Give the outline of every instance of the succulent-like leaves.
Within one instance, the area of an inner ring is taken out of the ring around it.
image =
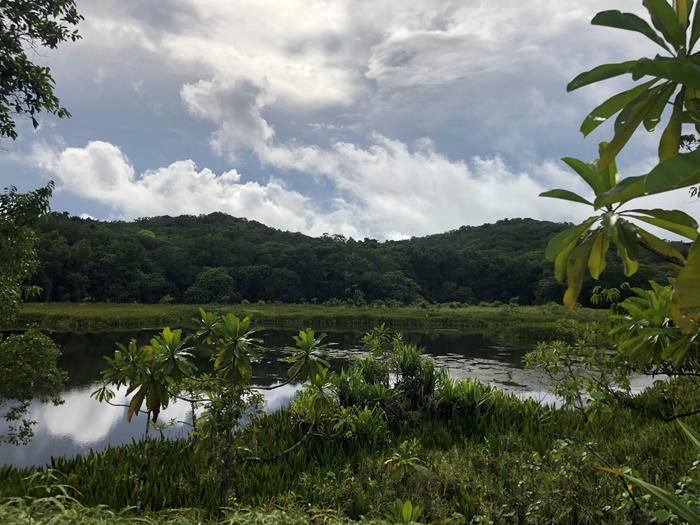
[[[612,140],[602,153],[597,164],[597,169],[599,174],[603,174],[629,140],[655,104],[664,95],[664,89],[654,88],[654,90],[648,92],[647,96],[641,97],[629,104],[619,115],[616,124],[616,129],[615,134]]]
[[[567,91],[571,92],[587,85],[626,74],[631,73],[632,69],[636,64],[636,60],[619,63],[601,65],[579,75],[567,85]]]
[[[633,31],[643,34],[666,50],[671,52],[671,49],[661,36],[643,19],[636,15],[631,13],[624,13],[617,10],[600,11],[591,21],[592,25],[597,25],[626,30]]]
[[[629,216],[690,239],[695,240],[698,235],[697,229],[698,225],[694,218],[684,212],[677,210],[671,210],[655,209],[649,210],[635,209],[626,212]]]
[[[700,329],[700,241],[696,240],[690,250],[687,262],[677,277],[675,284],[675,290],[672,301],[671,311],[674,322],[685,334],[697,333]]]
[[[700,37],[700,14],[697,8],[694,15],[691,29],[688,51],[690,53],[693,49],[695,45]]]
[[[584,136],[588,136],[595,129],[614,115],[620,111],[631,102],[636,99],[655,84],[660,79],[654,79],[650,81],[642,84],[631,89],[617,94],[608,99],[593,110],[590,113],[582,122],[580,130]]]
[[[574,158],[566,157],[561,160],[568,165],[572,169],[593,189],[596,195],[605,190],[603,182],[600,176],[598,175],[594,164],[589,164]]]
[[[594,233],[590,235],[572,251],[567,263],[567,270],[566,274],[567,280],[567,289],[564,296],[563,302],[565,307],[569,310],[574,308],[580,295],[586,270],[593,245],[597,236],[601,234],[600,229]]]
[[[636,177],[628,177],[622,180],[609,190],[598,195],[594,203],[595,208],[598,209],[618,203],[624,203],[641,196],[645,195],[646,176],[638,176]]]
[[[588,205],[592,206],[594,204],[583,197],[571,191],[562,189],[555,189],[542,193],[538,196],[560,199]]]
[[[689,24],[690,19],[690,15],[692,11],[694,0],[675,0],[676,4],[677,16],[679,24],[684,32],[686,31]]]
[[[672,114],[660,140],[659,147],[659,160],[664,161],[678,154],[679,153],[682,131],[682,120],[683,108],[685,97],[685,87],[678,94],[675,99]]]
[[[298,335],[292,337],[296,344],[295,348],[288,348],[293,354],[286,360],[293,364],[288,371],[288,377],[291,379],[297,379],[302,381],[313,378],[322,373],[329,368],[329,364],[324,357],[325,351],[328,345],[324,344],[325,334],[316,337],[315,333],[312,329],[308,328],[300,331]]]
[[[606,259],[610,244],[610,239],[601,231],[595,236],[588,263],[588,267],[590,274],[593,279],[598,280],[600,275],[605,269],[607,265],[607,257]]]
[[[658,87],[662,88],[658,97],[644,118],[643,123],[646,130],[650,132],[654,131],[661,120],[661,117],[667,105],[670,98],[673,94],[677,87],[675,83],[666,83]],[[683,99],[681,95],[681,110],[682,108],[682,101]]]
[[[649,13],[654,26],[677,51],[685,47],[685,33],[679,22],[678,17],[673,7],[669,4],[667,0],[643,0],[643,4]]]
[[[659,238],[642,228],[638,227],[636,229],[637,235],[655,252],[667,258],[675,259],[681,263],[685,263],[685,257],[669,243]]]
[[[598,217],[591,217],[582,223],[582,224],[568,228],[558,234],[549,241],[545,251],[545,255],[548,260],[553,261],[557,255],[563,250],[572,242],[576,242],[587,233]]]
[[[650,171],[645,180],[645,194],[655,194],[691,186],[700,182],[700,150],[696,150],[686,154],[679,154],[661,163]]]
[[[637,60],[630,70],[634,80],[637,80],[645,76],[649,76],[662,78],[694,88],[700,88],[700,66],[689,59],[683,58],[673,58],[657,56],[654,59],[644,58]]]

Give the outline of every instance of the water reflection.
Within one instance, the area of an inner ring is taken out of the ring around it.
[[[30,406],[30,417],[38,422],[34,429],[34,438],[28,446],[0,445],[0,464],[23,466],[48,464],[52,456],[70,456],[129,442],[143,436],[146,426],[145,415],[140,415],[127,424],[125,407],[112,407],[93,400],[90,395],[96,388],[100,370],[104,367],[104,356],[113,354],[115,342],[127,343],[133,333],[97,334],[53,334],[64,350],[61,366],[69,372],[70,380],[66,390],[63,394],[64,404],[57,406],[35,402]],[[474,378],[520,395],[551,403],[555,401],[548,392],[547,383],[541,375],[523,368],[523,357],[527,349],[498,346],[480,335],[445,332],[405,334],[406,339],[419,345],[455,378]],[[263,334],[265,343],[276,348],[261,353],[259,361],[255,366],[254,385],[268,386],[282,381],[288,365],[284,360],[285,355],[284,346],[291,341],[292,331],[276,331]],[[361,333],[337,332],[328,334],[327,341],[336,343],[330,357],[332,368],[338,370],[350,360],[363,356],[358,344]],[[265,398],[265,410],[272,411],[288,404],[302,385],[290,384],[277,389],[261,391]],[[190,406],[182,401],[170,405],[160,416],[161,421],[190,421]],[[185,435],[190,427],[182,423],[176,423],[163,429],[165,436]],[[126,405],[127,400],[123,390],[119,392],[113,402]],[[206,369],[209,365],[207,356],[198,356],[200,367]],[[153,333],[143,332],[136,338],[145,343]],[[3,421],[0,425],[0,433],[4,431]]]
[[[63,394],[64,404],[57,406],[43,403],[33,402],[30,408],[30,418],[36,421],[33,440],[27,446],[0,445],[0,463],[24,466],[50,464],[51,456],[71,456],[104,449],[109,445],[123,444],[142,438],[146,429],[146,415],[140,414],[127,423],[127,407],[117,407],[99,403],[89,396],[97,385],[91,385],[86,387],[74,388]],[[191,417],[189,403],[177,401],[161,412],[159,420],[165,424],[161,430],[166,437],[186,436],[190,429]],[[264,395],[266,411],[273,411],[288,404],[302,387],[298,384],[288,384],[274,390],[260,392]],[[127,404],[126,389],[122,388],[112,401],[116,404]],[[5,430],[5,425],[0,425],[0,434]],[[151,434],[159,431],[150,429]]]

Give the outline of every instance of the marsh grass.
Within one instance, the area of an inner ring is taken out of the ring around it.
[[[404,419],[391,417],[385,421],[386,439],[370,439],[361,431],[345,434],[312,436],[304,446],[275,462],[242,465],[236,470],[227,505],[237,509],[256,509],[267,520],[272,509],[279,509],[279,523],[334,523],[333,519],[386,519],[398,499],[422,506],[424,522],[463,523],[473,519],[475,523],[644,523],[649,515],[625,498],[625,491],[618,479],[600,473],[596,467],[631,465],[639,476],[670,489],[696,457],[675,427],[631,408],[615,407],[614,416],[603,415],[593,420],[576,411],[555,409],[520,399],[471,381],[451,383],[445,399],[432,407],[410,412]],[[152,455],[146,476],[141,478],[143,441],[80,457],[55,459],[52,465],[60,474],[60,483],[75,488],[77,501],[88,508],[84,523],[98,523],[89,512],[107,513],[141,504],[143,512],[157,523],[179,523],[194,511],[172,511],[183,507],[200,509],[202,520],[211,519],[216,509],[216,484],[205,466],[199,465],[185,440],[152,440],[149,445]],[[291,408],[263,417],[256,429],[245,430],[243,445],[253,448],[266,442],[271,453],[285,449],[305,432],[290,414]],[[42,469],[15,469],[7,467],[0,469],[0,495],[7,497],[39,497],[31,476]],[[387,466],[389,458],[402,458],[402,444],[415,439],[414,453],[424,468],[407,468],[399,477]],[[660,385],[638,402],[660,403],[665,393]],[[238,513],[235,523],[264,523],[250,514]],[[306,512],[308,508],[327,509],[313,517]],[[114,523],[127,523],[128,516],[116,515]],[[368,417],[366,425],[379,424]]]
[[[350,306],[249,304],[245,305],[207,305],[208,309],[223,313],[232,312],[239,316],[251,316],[258,326],[299,330],[310,326],[318,330],[350,330],[365,331],[383,323],[389,328],[398,330],[451,329],[494,336],[498,339],[523,340],[536,340],[566,337],[576,323],[606,323],[606,310],[578,309],[572,313],[567,313],[558,305],[534,306],[477,306],[453,308],[440,305],[421,307],[358,307]],[[16,324],[5,329],[22,328],[29,324],[35,324],[41,329],[62,332],[88,332],[155,329],[165,326],[178,327],[192,327],[192,317],[197,316],[197,305],[179,304],[56,303],[29,303],[24,305]]]

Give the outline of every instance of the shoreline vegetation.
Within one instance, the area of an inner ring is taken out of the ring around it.
[[[423,307],[408,306],[404,307],[334,306],[302,304],[235,304],[231,305],[206,305],[207,309],[244,317],[249,315],[258,327],[297,330],[309,327],[319,330],[339,331],[343,330],[363,332],[383,323],[392,330],[455,330],[465,332],[481,333],[499,339],[528,341],[555,338],[565,338],[570,326],[582,323],[606,324],[607,310],[580,308],[567,313],[561,305],[525,306],[502,305],[496,306],[477,306],[431,305]],[[183,304],[58,303],[27,303],[22,306],[17,320],[10,325],[0,327],[5,330],[16,330],[31,326],[54,332],[98,332],[160,329],[164,326],[179,327],[191,327],[198,312],[199,305]]]
[[[683,408],[668,402],[670,397],[683,400],[683,405],[696,406],[700,393],[693,382],[680,377],[671,383],[660,382],[637,396],[612,397],[586,411],[558,408],[515,396],[470,379],[452,380],[416,347],[376,330],[363,339],[373,354],[340,370],[324,372],[324,388],[312,380],[287,408],[252,418],[251,423],[233,434],[225,456],[214,455],[205,428],[185,439],[167,440],[152,433],[141,440],[76,457],[56,457],[45,468],[0,467],[0,521],[45,523],[62,516],[60,523],[177,523],[315,523],[320,524],[363,523],[524,524],[553,523],[574,525],[647,523],[660,512],[654,501],[625,489],[626,485],[603,471],[613,465],[635,465],[635,473],[670,490],[697,456],[675,426],[665,422],[670,412]],[[231,463],[223,493],[217,468],[224,457]],[[691,483],[687,478],[675,488],[685,497]]]

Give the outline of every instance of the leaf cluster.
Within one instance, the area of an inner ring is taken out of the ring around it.
[[[54,49],[63,41],[77,41],[80,37],[74,26],[84,19],[78,12],[74,0],[0,0],[0,135],[13,139],[17,138],[15,115],[28,115],[34,128],[40,126],[37,117],[39,113],[46,112],[62,118],[71,116],[68,110],[60,105],[60,101],[54,92],[54,81],[49,67],[38,65],[29,58],[28,52],[42,48]]]

